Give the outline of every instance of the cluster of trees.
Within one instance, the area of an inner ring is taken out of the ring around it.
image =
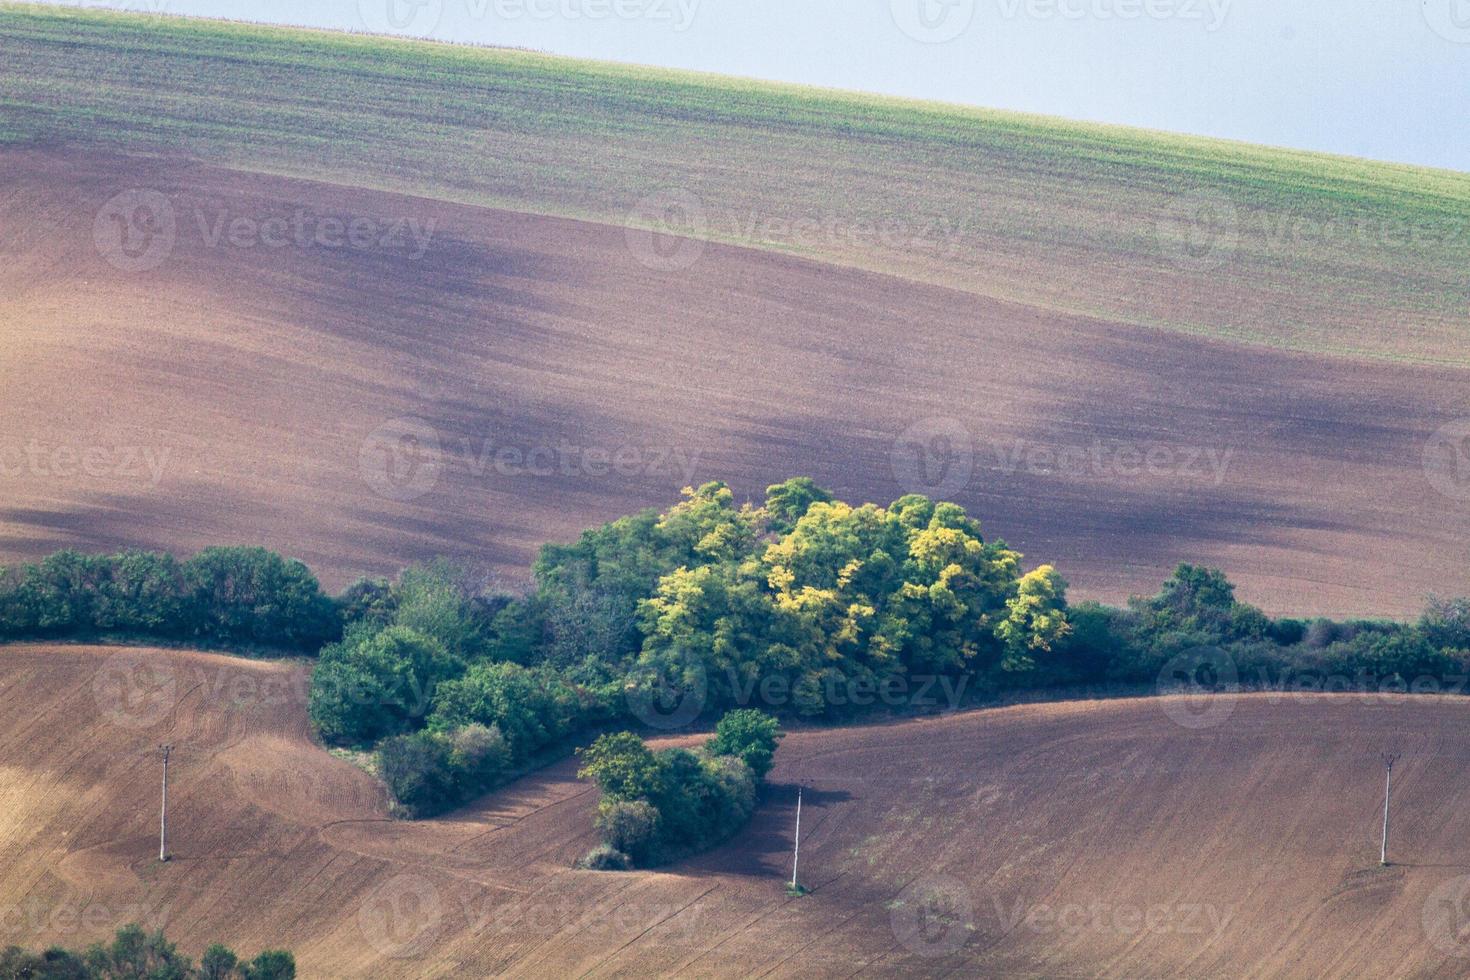
[[[535,588],[515,597],[486,592],[445,564],[409,570],[398,582],[361,582],[339,601],[350,624],[346,639],[324,651],[313,695],[313,716],[329,742],[379,748],[380,769],[408,813],[439,812],[517,772],[540,753],[600,727],[652,721],[642,705],[692,704],[680,724],[751,704],[811,720],[840,721],[878,702],[901,709],[920,679],[957,681],[946,689],[976,701],[1009,689],[1108,684],[1154,684],[1171,658],[1202,647],[1221,650],[1242,672],[1344,674],[1390,685],[1463,674],[1470,656],[1470,600],[1436,601],[1420,624],[1275,620],[1239,600],[1220,571],[1182,564],[1158,593],[1115,608],[1092,602],[1068,604],[1065,580],[1048,564],[1029,570],[1003,541],[988,540],[961,507],[910,494],[886,506],[845,504],[805,478],[770,487],[762,506],[740,505],[721,482],[685,490],[682,500],[664,512],[644,511],[585,532],[575,543],[546,545],[535,564]],[[897,691],[897,698],[854,698],[854,691]]]
[[[588,531],[574,544],[545,546],[535,565],[535,589],[523,596],[496,595],[444,561],[408,570],[396,582],[360,581],[336,601],[347,626],[343,639],[324,648],[312,685],[311,715],[325,741],[375,752],[379,770],[407,815],[435,814],[489,788],[575,735],[618,723],[647,722],[638,705],[691,698],[695,717],[750,703],[753,687],[777,679],[790,696],[774,707],[807,717],[839,719],[854,709],[833,690],[880,683],[916,672],[987,675],[1027,671],[1067,636],[1065,584],[1049,565],[1024,574],[1020,555],[999,542],[988,542],[962,508],[914,495],[884,507],[846,505],[804,478],[770,487],[764,506],[739,505],[722,482],[685,490],[684,499],[663,513],[649,510]]]
[[[579,778],[595,780],[602,792],[596,825],[603,843],[583,858],[578,866],[593,870],[619,870],[656,865],[711,847],[729,838],[748,821],[782,735],[777,719],[758,710],[742,709],[727,714],[718,724],[715,736],[695,751],[675,747],[655,752],[631,731],[603,735],[583,751]]]
[[[302,562],[290,561],[262,548],[210,548],[185,561],[163,553],[130,551],[114,555],[87,555],[68,549],[36,563],[0,569],[0,639],[103,638],[147,639],[249,650],[269,650],[313,653],[342,632],[337,606]]]
[[[739,706],[758,683],[787,693],[781,707],[804,717],[836,719],[852,713],[851,701],[832,694],[858,685],[871,689],[918,673],[997,677],[1028,670],[1067,636],[1065,583],[1050,565],[1023,573],[1020,554],[982,535],[980,526],[960,506],[910,494],[885,507],[847,505],[804,478],[770,487],[763,507],[737,506],[728,487],[718,482],[685,491],[685,499],[664,514],[636,514],[587,533],[573,546],[547,546],[536,566],[538,589],[531,601],[550,627],[550,655],[582,683],[594,684],[611,678],[664,687],[695,687],[709,709]],[[556,642],[563,635],[590,637],[591,643]]]
[[[166,940],[162,932],[147,933],[138,925],[128,925],[118,930],[112,942],[93,946],[79,953],[57,947],[38,953],[29,953],[16,946],[0,950],[0,980],[170,980],[293,980],[296,974],[295,958],[288,952],[275,950],[261,953],[252,960],[244,961],[224,945],[214,944],[206,950],[198,966]]]

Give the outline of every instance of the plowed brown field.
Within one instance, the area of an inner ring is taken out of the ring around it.
[[[1429,591],[1465,591],[1465,484],[1451,444],[1437,484],[1425,474],[1437,429],[1465,415],[1465,374],[1450,368],[1396,366],[1221,343],[1000,303],[960,292],[733,246],[646,239],[619,227],[518,214],[163,160],[31,149],[0,151],[0,383],[7,415],[0,441],[0,562],[32,558],[61,546],[193,549],[213,543],[262,543],[308,561],[332,586],[441,553],[487,564],[508,579],[522,578],[537,545],[623,513],[672,501],[683,484],[724,478],[744,497],[788,476],[807,473],[848,498],[886,502],[909,490],[958,499],[1034,562],[1057,562],[1080,595],[1114,599],[1153,589],[1181,559],[1223,565],[1246,597],[1277,613],[1411,615]],[[172,223],[122,241],[115,222],[130,190],[158,194]]]
[[[213,938],[250,950],[274,943],[295,949],[305,976],[856,976],[1463,976],[1470,935],[1460,931],[1470,890],[1470,797],[1464,762],[1470,751],[1470,701],[1253,695],[1201,705],[1172,698],[1025,706],[881,726],[792,733],[781,750],[769,797],[750,826],[725,848],[658,873],[598,874],[568,868],[589,845],[594,795],[562,763],[443,819],[417,824],[390,822],[373,779],[311,743],[300,693],[305,667],[165,651],[28,646],[0,650],[0,944],[84,943],[133,918],[164,928],[195,953]],[[1405,753],[1396,776],[1393,867],[1377,867],[1382,749]],[[157,863],[158,743],[173,743],[170,863]],[[796,784],[804,785],[802,875],[809,897],[785,896]]]

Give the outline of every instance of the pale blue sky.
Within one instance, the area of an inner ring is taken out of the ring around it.
[[[1470,0],[103,0],[66,3],[404,33],[450,40],[526,47],[569,55],[694,69],[968,103],[1470,170]]]

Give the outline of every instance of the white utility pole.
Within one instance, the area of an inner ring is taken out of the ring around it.
[[[798,886],[797,877],[797,871],[799,859],[800,827],[802,800],[802,789],[799,785],[798,794],[798,803],[796,813],[795,843],[793,861],[793,871],[791,887],[794,891]]]
[[[172,745],[162,745],[160,748],[163,760],[162,795],[159,861],[168,862],[167,843],[167,802],[168,780],[168,767]]]
[[[1389,836],[1390,818],[1391,779],[1393,767],[1400,757],[1396,754],[1383,753],[1382,757],[1386,770],[1384,807],[1380,862],[1382,866],[1388,866],[1387,849]]]

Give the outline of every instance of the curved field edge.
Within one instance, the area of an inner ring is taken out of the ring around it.
[[[636,226],[659,220],[646,195],[676,193],[697,204],[680,230],[714,240],[788,252],[1049,309],[1291,349],[1461,366],[1470,354],[1470,175],[1039,117],[509,51],[238,24],[0,4],[1,140],[186,155],[229,167],[412,193],[450,201]]]
[[[1456,976],[1459,938],[1438,910],[1468,873],[1459,851],[1470,822],[1459,761],[1467,750],[1466,700],[1452,697],[1240,696],[1202,726],[1186,700],[1154,699],[1028,705],[874,726],[792,732],[781,749],[770,795],[751,825],[726,847],[659,873],[587,874],[567,867],[590,838],[594,793],[573,779],[569,763],[535,775],[443,819],[412,825],[389,821],[370,777],[311,743],[302,706],[291,698],[303,668],[176,652],[37,647],[0,649],[0,691],[29,710],[0,716],[0,904],[36,914],[6,917],[6,943],[90,940],[129,914],[162,925],[188,949],[218,938],[244,946],[268,936],[296,951],[305,976],[398,976],[694,973],[701,975],[967,975]],[[157,743],[176,744],[171,820],[174,861],[156,864]],[[1388,747],[1405,753],[1395,778],[1393,866],[1376,867],[1382,784],[1376,753]],[[785,895],[795,789],[804,786],[802,880],[812,894],[796,901]],[[114,697],[145,661],[161,667],[166,699]]]

